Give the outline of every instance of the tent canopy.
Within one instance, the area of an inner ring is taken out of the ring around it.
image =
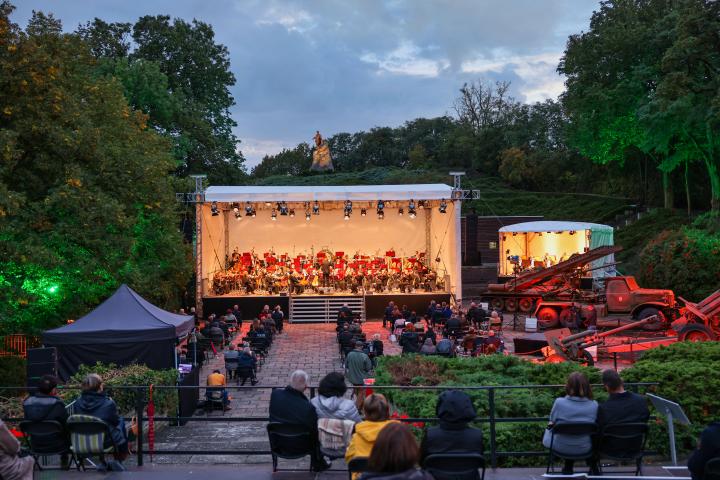
[[[283,201],[290,202],[321,201],[342,201],[349,200],[353,201],[402,200],[438,200],[445,199],[450,200],[452,195],[452,188],[444,184],[410,184],[406,185],[359,185],[337,186],[209,186],[205,192],[205,202],[266,202]]]
[[[73,323],[43,333],[43,343],[51,345],[112,344],[127,342],[147,342],[179,338],[187,333],[194,327],[194,317],[170,313],[148,302],[124,283],[115,293],[91,312]]]
[[[613,232],[613,228],[607,225],[583,222],[561,221],[536,221],[532,222],[525,222],[502,227],[499,231],[501,233],[521,233],[544,232],[555,232],[574,231],[589,230],[593,232]]]

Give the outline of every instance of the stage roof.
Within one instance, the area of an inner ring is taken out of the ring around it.
[[[278,201],[295,202],[316,201],[340,201],[349,200],[353,201],[402,200],[430,200],[451,199],[452,188],[444,184],[408,184],[406,185],[361,185],[339,186],[214,186],[208,187],[205,193],[205,202],[255,202]]]
[[[552,232],[588,230],[595,232],[601,231],[606,232],[613,232],[613,228],[607,225],[583,222],[561,221],[538,221],[534,222],[527,222],[510,225],[500,228],[498,232],[515,232],[520,233],[543,232]]]

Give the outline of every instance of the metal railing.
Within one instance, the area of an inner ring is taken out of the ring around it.
[[[517,385],[495,386],[386,386],[375,385],[361,388],[369,388],[379,393],[395,390],[433,391],[452,390],[475,391],[486,391],[488,416],[477,417],[473,423],[487,425],[489,430],[489,444],[484,453],[489,457],[491,467],[496,469],[499,457],[530,457],[547,455],[546,450],[530,451],[499,451],[497,443],[497,425],[505,423],[532,423],[547,422],[550,417],[501,417],[497,415],[497,391],[518,390],[564,389],[564,385]],[[136,455],[138,465],[142,466],[147,455],[144,434],[144,423],[149,419],[145,414],[149,385],[129,385],[119,386],[109,385],[105,388],[110,392],[114,390],[131,390],[135,392],[135,403],[133,415],[125,418],[126,422],[134,416],[137,421]],[[182,421],[193,422],[220,422],[224,423],[243,422],[268,423],[269,417],[219,416],[153,416],[154,422],[168,422],[178,426]],[[184,450],[180,449],[168,450],[154,450],[152,455],[271,455],[270,450]],[[229,392],[285,388],[285,386],[229,386],[223,387]],[[153,390],[207,389],[205,386],[162,386],[154,385]],[[629,390],[636,391],[660,384],[654,382],[624,384]],[[396,420],[408,423],[425,422],[438,422],[438,417],[416,418],[397,418]],[[317,387],[313,386],[308,389],[311,398],[315,396]],[[6,389],[25,390],[33,390],[23,387],[2,387]],[[4,421],[15,422],[22,420],[17,418],[8,418]],[[65,390],[77,390],[79,387],[64,387]],[[592,385],[597,388],[603,385]],[[236,402],[242,398],[235,398]],[[541,445],[540,438],[537,445]]]

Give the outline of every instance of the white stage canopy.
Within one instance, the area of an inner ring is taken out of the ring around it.
[[[274,202],[283,201],[290,202],[321,201],[373,201],[382,200],[386,201],[401,200],[433,200],[450,199],[452,194],[452,188],[444,184],[408,184],[406,185],[359,185],[337,186],[214,186],[208,187],[205,193],[205,201],[210,202]]]
[[[531,268],[544,263],[554,264],[566,259],[573,254],[580,253],[602,246],[612,246],[614,242],[614,229],[610,226],[596,223],[565,221],[537,221],[520,223],[499,228],[500,254],[499,275],[512,275],[514,266],[507,258],[511,256],[519,257],[520,263],[523,268]],[[615,275],[615,269],[611,264],[615,264],[614,255],[610,255],[591,263],[592,277],[599,278]]]

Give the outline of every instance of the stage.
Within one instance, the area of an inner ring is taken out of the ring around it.
[[[420,319],[424,315],[431,300],[438,302],[450,302],[451,293],[443,292],[420,292],[411,294],[395,293],[390,293],[355,295],[274,295],[213,296],[203,297],[203,303],[206,314],[215,313],[219,315],[224,313],[229,308],[238,305],[242,312],[244,321],[255,319],[265,305],[273,307],[279,304],[291,321],[295,320],[309,322],[314,321],[319,322],[334,321],[339,308],[344,303],[348,303],[355,312],[360,307],[364,319],[382,319],[385,308],[391,300],[400,308],[405,304],[411,311],[415,310]],[[311,310],[313,305],[317,306],[315,316]],[[310,315],[299,315],[300,310]],[[291,311],[291,302],[294,307]],[[293,314],[299,318],[294,319]]]

